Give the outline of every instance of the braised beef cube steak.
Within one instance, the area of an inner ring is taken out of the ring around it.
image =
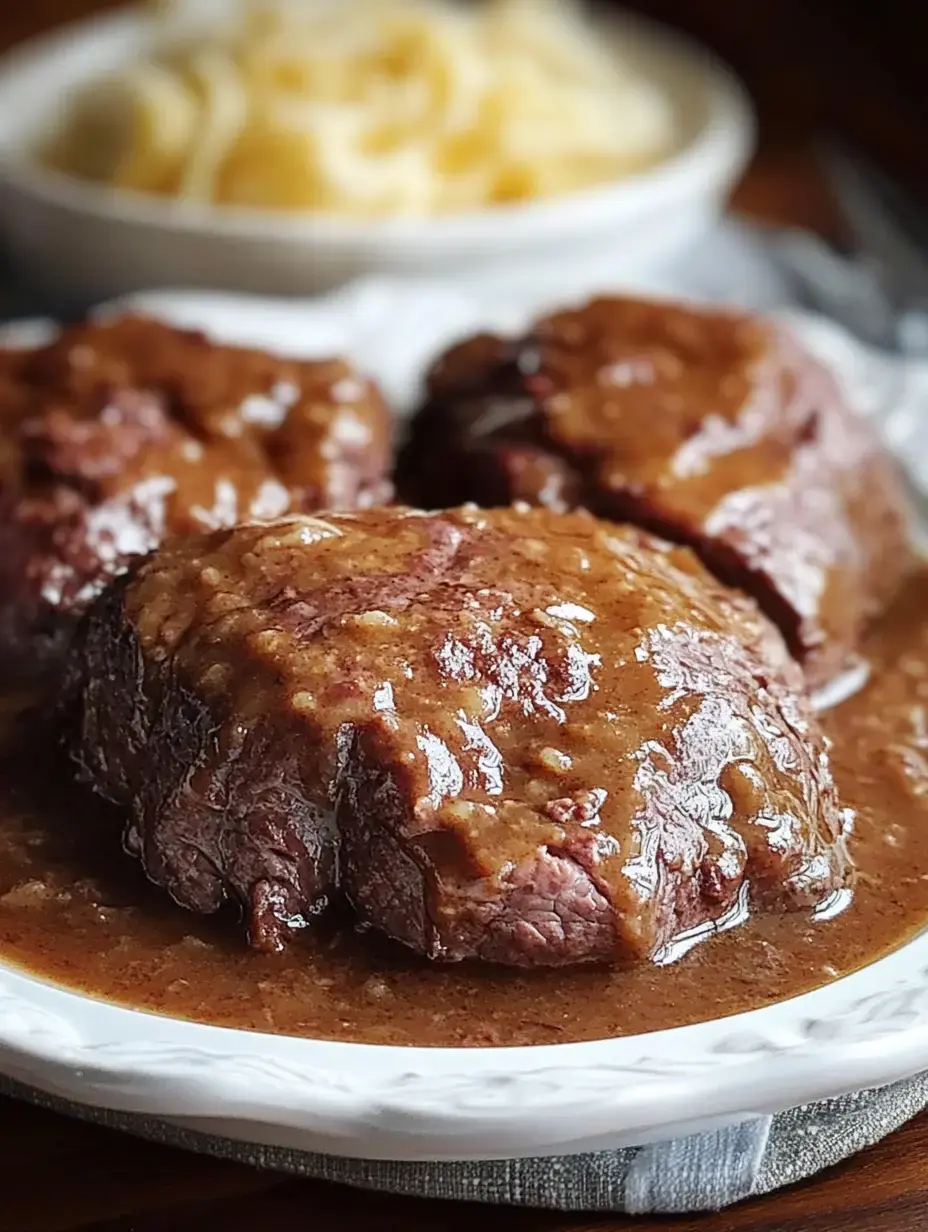
[[[718,577],[751,593],[775,621],[814,685],[822,684],[846,666],[866,623],[885,608],[910,563],[900,482],[869,427],[847,407],[833,377],[779,325],[751,317],[632,299],[602,299],[539,321],[524,339],[478,336],[452,349],[431,371],[426,404],[415,419],[398,467],[401,499],[434,509],[473,500],[488,507],[522,500],[560,510],[583,505],[603,517],[633,522],[693,547]]]
[[[165,536],[322,508],[366,507],[390,499],[391,421],[377,390],[342,361],[311,362],[281,359],[260,351],[216,345],[204,335],[135,316],[67,328],[50,346],[5,356],[0,373],[0,659],[6,669],[33,669],[59,658],[78,612],[128,560],[157,546]]]
[[[824,739],[802,693],[802,677],[778,633],[752,603],[716,583],[688,550],[591,517],[523,507],[484,512],[469,507],[439,515],[389,509],[253,524],[171,543],[133,567],[92,604],[80,627],[64,692],[74,758],[84,781],[129,812],[125,845],[180,905],[210,913],[228,899],[242,903],[252,945],[276,949],[336,897],[346,896],[360,920],[435,960],[477,959],[524,966],[666,958],[681,933],[770,909],[812,909],[840,890],[851,876],[845,841],[849,818],[836,802]]]

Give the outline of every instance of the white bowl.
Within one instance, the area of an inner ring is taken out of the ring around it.
[[[928,931],[886,958],[810,993],[754,1012],[649,1035],[584,1043],[512,1048],[388,1047],[256,1034],[157,1017],[81,996],[0,964],[0,1074],[76,1103],[165,1119],[185,1128],[240,1141],[358,1158],[408,1160],[462,1160],[589,1152],[677,1137],[906,1077],[928,1066]],[[524,325],[517,309],[503,306],[492,290],[412,287],[378,280],[311,304],[212,295],[158,293],[137,297],[128,304],[180,325],[201,327],[221,341],[270,347],[292,355],[347,353],[382,383],[400,409],[412,403],[423,366],[436,351],[464,332]],[[922,492],[928,490],[927,363],[906,365],[864,349],[826,321],[796,315],[790,319],[804,342],[835,370],[854,406],[878,423]],[[0,330],[0,346],[37,344],[53,325],[36,321]]]
[[[200,287],[279,295],[313,294],[367,274],[462,276],[496,267],[507,279],[529,278],[554,259],[569,269],[607,265],[616,284],[685,251],[719,215],[752,149],[753,115],[740,84],[704,51],[663,28],[626,15],[610,19],[608,27],[631,59],[669,92],[677,110],[681,139],[677,152],[652,170],[563,198],[439,218],[362,221],[181,203],[86,183],[37,165],[29,156],[37,138],[51,129],[73,89],[143,54],[153,39],[152,19],[133,11],[86,20],[27,44],[0,60],[0,231],[18,265],[40,291],[54,295],[54,304],[87,303],[145,288],[172,286]]]

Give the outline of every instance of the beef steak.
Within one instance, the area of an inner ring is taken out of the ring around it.
[[[466,340],[441,358],[430,375],[427,401],[415,419],[397,468],[400,497],[411,504],[439,508],[472,500],[489,507],[521,500],[559,510],[583,505],[602,517],[631,522],[693,547],[717,577],[751,594],[776,623],[814,686],[822,686],[849,664],[866,623],[885,609],[911,562],[900,479],[868,426],[848,408],[832,376],[779,325],[758,318],[633,299],[601,299],[538,321],[527,336],[514,340],[485,335]]]
[[[260,351],[216,345],[204,335],[135,316],[71,327],[47,347],[2,356],[0,373],[0,664],[10,675],[58,662],[80,609],[133,557],[153,549],[165,536],[324,507],[364,507],[390,499],[390,417],[376,389],[341,361],[310,362],[280,359]]]
[[[242,904],[252,945],[276,949],[336,897],[346,897],[360,920],[435,960],[474,958],[518,966],[669,958],[682,934],[736,922],[755,909],[814,909],[844,887],[851,875],[845,840],[849,818],[836,802],[825,742],[801,690],[801,675],[777,632],[752,604],[715,582],[688,550],[581,513],[563,514],[521,507],[485,512],[470,507],[435,516],[399,509],[293,518],[190,537],[141,560],[91,604],[77,635],[63,698],[71,750],[84,780],[128,812],[125,846],[179,903],[198,912],[214,912],[227,898]]]

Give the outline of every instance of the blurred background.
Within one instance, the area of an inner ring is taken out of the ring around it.
[[[185,287],[284,296],[314,295],[366,276],[496,278],[507,293],[523,276],[567,298],[618,286],[731,300],[765,310],[787,299],[835,317],[867,339],[898,346],[900,314],[916,312],[918,329],[928,337],[928,146],[920,3],[909,0],[625,0],[586,0],[583,9],[636,13],[659,22],[646,88],[653,102],[605,87],[594,62],[612,54],[599,31],[625,30],[634,45],[634,23],[576,21],[559,35],[543,17],[559,4],[517,0],[522,78],[509,78],[493,39],[470,47],[435,33],[389,47],[377,69],[358,59],[350,95],[336,57],[315,26],[298,52],[278,26],[276,60],[260,60],[261,26],[244,25],[238,43],[222,43],[214,17],[205,37],[222,64],[192,59],[194,79],[165,60],[142,80],[135,42],[111,55],[124,25],[150,32],[155,11],[176,20],[194,0],[151,0],[126,21],[105,18],[126,6],[118,0],[0,0],[0,55],[33,36],[84,19],[24,82],[0,64],[0,305],[6,317],[40,309],[63,315],[139,290]],[[552,190],[557,161],[647,138],[659,141],[648,158],[608,172]],[[72,108],[75,84],[101,81],[118,64],[127,94],[97,93],[88,126]],[[509,83],[504,114],[474,103],[476,80]],[[701,44],[732,67],[748,88],[757,130],[736,88],[698,51]],[[472,117],[490,114],[496,146],[477,157]],[[721,218],[731,185],[734,210],[771,227],[749,229]],[[660,107],[673,116],[673,147],[654,138]],[[427,131],[409,136],[407,111],[390,109],[402,93]],[[679,59],[660,27],[675,29],[695,40]],[[347,114],[360,97],[368,126],[360,137]],[[42,146],[40,112],[64,138]],[[460,185],[477,181],[495,186],[476,198]],[[701,258],[703,269],[684,277],[685,255]],[[572,94],[558,95],[557,72],[570,76]],[[838,269],[834,249],[853,255],[852,268]],[[362,40],[373,30],[367,15],[353,28]],[[708,251],[707,241],[724,233],[729,247]],[[761,255],[777,286],[755,267]],[[32,175],[40,159],[53,176]],[[342,24],[352,5],[332,9]],[[219,12],[252,11],[243,1]]]
[[[750,88],[761,121],[758,153],[735,198],[736,206],[768,220],[806,226],[839,238],[840,220],[816,163],[814,139],[822,131],[838,132],[850,138],[918,194],[928,191],[928,100],[922,36],[925,5],[918,0],[710,0],[632,0],[624,6],[665,21],[699,38],[732,64]],[[121,7],[120,0],[8,0],[0,6],[0,52],[32,35],[95,12]]]

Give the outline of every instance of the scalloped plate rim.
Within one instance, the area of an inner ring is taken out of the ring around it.
[[[0,1073],[75,1102],[193,1125],[204,1123],[244,1142],[259,1124],[262,1141],[300,1142],[307,1149],[370,1159],[466,1159],[578,1152],[674,1136],[675,1132],[742,1119],[900,1079],[928,1066],[928,932],[923,932],[888,956],[844,978],[795,998],[733,1017],[625,1039],[509,1048],[408,1048],[295,1038],[211,1027],[123,1007],[62,987],[0,962]],[[302,340],[313,327],[357,352],[376,338],[387,355],[391,322],[398,332],[410,318],[439,325],[415,361],[390,375],[395,399],[409,405],[422,356],[479,322],[505,328],[527,314],[524,306],[499,303],[488,313],[477,292],[420,281],[401,285],[384,278],[354,284],[321,301],[282,301],[194,292],[158,292],[121,301],[186,324],[201,324],[221,336],[232,321],[251,317],[257,332],[290,321]],[[884,392],[899,377],[828,323],[790,314],[812,347],[831,347],[835,362],[858,366],[846,379],[857,388],[862,373]],[[49,322],[31,322],[0,329],[0,343],[36,341]],[[247,341],[249,327],[232,332]]]

